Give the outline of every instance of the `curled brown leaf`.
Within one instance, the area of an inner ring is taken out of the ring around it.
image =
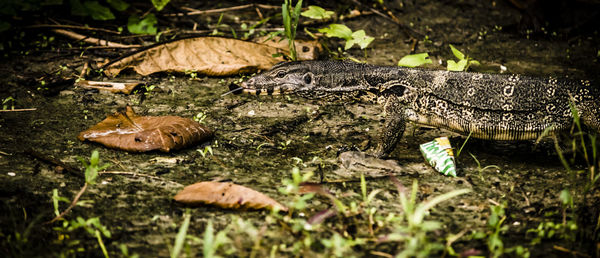
[[[273,199],[257,191],[243,186],[228,182],[205,181],[187,186],[174,197],[174,201],[189,205],[200,205],[204,204],[213,205],[223,208],[234,209],[277,209],[281,211],[287,211],[288,209]]]
[[[206,140],[212,137],[212,131],[200,124],[190,119],[176,116],[138,116],[131,107],[127,107],[126,111],[108,115],[106,119],[79,134],[78,139],[82,141],[88,140],[100,143],[108,147],[133,152],[142,152],[156,150],[167,152],[189,146]]]

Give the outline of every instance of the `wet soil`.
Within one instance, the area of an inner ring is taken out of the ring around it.
[[[183,217],[185,208],[172,202],[172,197],[186,185],[205,180],[229,180],[262,192],[282,202],[289,201],[277,190],[295,165],[303,170],[322,172],[324,184],[336,195],[360,194],[359,173],[339,172],[341,165],[337,158],[340,148],[352,146],[365,150],[374,143],[382,124],[381,106],[360,103],[328,103],[291,96],[259,98],[255,96],[234,95],[220,96],[228,90],[228,83],[240,78],[191,77],[183,74],[159,74],[143,77],[131,73],[122,75],[118,79],[138,79],[157,86],[152,92],[131,95],[113,94],[74,87],[72,82],[61,85],[47,84],[48,90],[42,89],[38,78],[59,72],[71,77],[82,69],[83,61],[101,58],[97,52],[68,54],[58,51],[69,40],[57,38],[50,49],[33,50],[27,55],[10,54],[0,63],[0,99],[10,96],[16,99],[16,108],[36,108],[35,112],[0,112],[0,182],[2,251],[15,256],[54,256],[67,248],[50,226],[40,224],[53,218],[52,190],[57,188],[60,195],[72,199],[83,184],[82,179],[58,170],[56,166],[32,157],[27,151],[32,149],[71,165],[80,166],[77,157],[88,157],[93,150],[99,150],[102,161],[111,164],[109,170],[132,172],[155,177],[104,174],[81,198],[92,202],[88,207],[76,207],[67,217],[99,217],[113,234],[105,243],[111,254],[120,255],[118,244],[123,243],[140,256],[167,256]],[[458,159],[459,176],[454,178],[443,176],[424,163],[417,145],[441,136],[450,136],[453,146],[460,147],[466,138],[442,130],[410,126],[390,157],[405,169],[394,174],[407,187],[417,178],[419,185],[418,200],[457,189],[468,188],[473,192],[440,204],[430,212],[429,219],[444,222],[439,237],[465,230],[485,230],[491,204],[505,203],[508,229],[503,236],[506,246],[523,245],[529,248],[533,256],[547,255],[556,256],[565,255],[556,246],[593,256],[596,251],[595,225],[598,214],[599,195],[595,187],[582,196],[589,179],[589,173],[568,173],[556,154],[552,140],[536,145],[531,142],[489,142],[470,139]],[[452,44],[483,65],[472,70],[497,73],[506,72],[539,76],[553,76],[598,80],[600,41],[597,31],[584,28],[568,30],[569,26],[548,28],[540,32],[524,33],[520,31],[522,12],[505,1],[394,1],[391,9],[403,23],[428,36],[428,40],[418,42],[416,53],[428,52],[434,62],[428,69],[444,69],[445,60],[454,59],[447,44]],[[129,104],[140,114],[192,117],[201,112],[207,116],[203,123],[217,132],[211,144],[215,155],[202,156],[198,150],[204,149],[204,145],[167,153],[128,153],[77,140],[77,134]],[[367,50],[351,50],[347,54],[372,64],[395,65],[400,58],[412,52],[413,42],[398,26],[376,15],[366,15],[344,22],[353,30],[363,29],[375,39]],[[558,195],[562,189],[572,189],[577,207],[576,213],[581,231],[576,241],[551,239],[531,247],[525,233],[543,221],[562,222],[562,206]],[[267,212],[232,211],[209,207],[193,208],[189,234],[201,237],[208,220],[213,220],[216,229],[224,228],[235,214],[260,226]],[[395,187],[385,175],[370,175],[367,182],[369,189],[384,189],[373,205],[382,212],[399,210]],[[484,241],[462,239],[453,245],[457,252],[475,249],[487,252]],[[82,232],[80,238],[86,250],[79,255],[100,256],[95,239]],[[228,15],[241,17],[245,21],[257,21],[256,13],[237,12]],[[314,199],[310,210],[315,212],[327,205],[325,199]],[[29,243],[18,243],[14,233],[22,233],[29,231]],[[586,170],[585,162],[578,160],[572,166],[574,170]],[[199,19],[214,20],[219,16],[207,16]],[[355,255],[369,255],[364,249]],[[310,162],[318,156],[323,162]],[[498,167],[480,170],[490,164]],[[269,239],[264,244],[268,254]],[[330,47],[339,42],[329,41]]]

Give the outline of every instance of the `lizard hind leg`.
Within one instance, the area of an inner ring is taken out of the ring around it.
[[[404,113],[404,108],[399,101],[395,96],[389,96],[386,101],[384,108],[385,116],[385,122],[379,136],[379,141],[377,146],[373,154],[379,158],[383,157],[393,151],[398,141],[401,137],[405,129],[406,123],[406,118]]]
[[[596,131],[596,132],[600,133],[600,105],[598,102],[594,101],[590,101],[588,102],[583,104],[578,107],[580,114],[580,118],[583,123],[589,128]]]

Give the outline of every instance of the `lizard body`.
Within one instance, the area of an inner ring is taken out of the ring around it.
[[[262,74],[257,75],[242,83],[243,92],[259,95],[272,95],[292,93],[309,98],[326,100],[356,98],[369,102],[384,103],[385,123],[375,155],[382,156],[391,152],[402,135],[407,121],[445,129],[477,138],[492,140],[529,140],[538,138],[548,127],[552,132],[566,130],[571,126],[573,119],[570,103],[577,109],[583,123],[596,131],[600,131],[600,90],[593,87],[588,80],[575,81],[553,78],[540,78],[516,75],[490,74],[467,72],[455,72],[372,65],[348,62],[330,61],[305,61],[278,64]]]

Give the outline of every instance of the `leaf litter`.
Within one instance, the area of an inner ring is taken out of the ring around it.
[[[174,200],[181,203],[194,206],[205,204],[212,205],[223,208],[232,209],[277,209],[280,211],[286,211],[289,209],[271,198],[262,193],[246,187],[229,182],[205,181],[187,186],[174,197]]]
[[[106,64],[103,68],[106,75],[114,77],[124,70],[131,68],[137,73],[144,76],[159,72],[179,72],[196,71],[211,76],[225,76],[236,75],[240,73],[250,73],[268,69],[275,64],[284,60],[283,56],[287,54],[287,49],[281,47],[284,41],[274,42],[268,39],[266,44],[251,42],[228,38],[214,37],[192,37],[155,45],[143,50],[122,57]],[[299,42],[297,44],[301,47],[304,59],[315,59],[318,54],[317,47],[318,43]]]
[[[128,106],[125,112],[116,112],[97,124],[79,134],[78,139],[82,141],[87,140],[100,143],[110,148],[118,149],[133,152],[143,152],[155,150],[159,150],[163,152],[184,148],[207,140],[213,136],[213,132],[206,127],[191,119],[175,116],[140,116],[135,113],[132,108]]]

